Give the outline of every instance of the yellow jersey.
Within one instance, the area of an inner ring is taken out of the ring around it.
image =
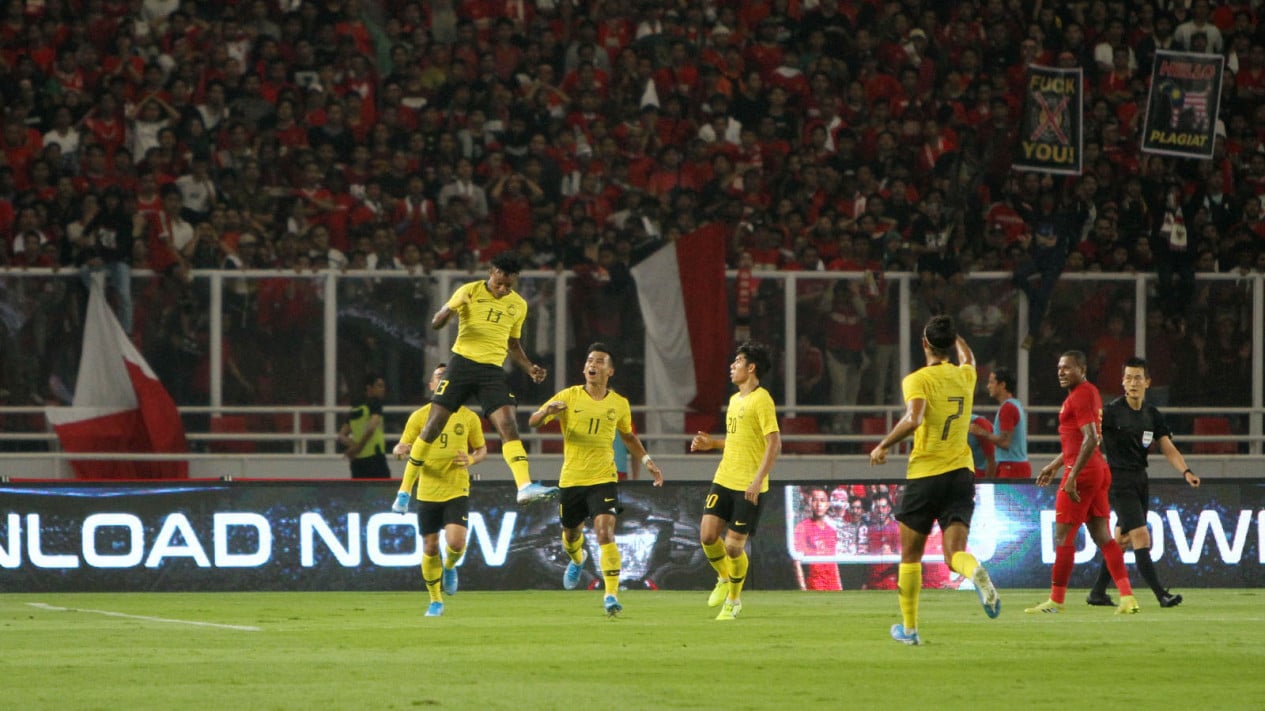
[[[567,409],[557,415],[564,440],[564,457],[559,479],[559,487],[585,486],[616,482],[618,478],[614,458],[613,441],[617,433],[632,433],[632,416],[628,400],[610,388],[602,400],[594,400],[582,384],[559,391],[549,401],[557,400],[566,403]]]
[[[429,447],[418,481],[416,498],[420,501],[441,502],[469,494],[469,469],[453,464],[457,452],[469,453],[486,445],[480,419],[474,412],[463,406],[453,412],[443,430]],[[427,404],[413,413],[409,418],[401,438],[402,442],[412,442],[411,457],[420,458],[422,442],[418,436],[428,417],[431,405]]]
[[[774,401],[767,390],[761,386],[744,396],[741,392],[731,395],[726,416],[726,434],[722,456],[713,482],[732,490],[745,491],[755,479],[767,449],[766,436],[779,430]],[[766,477],[760,493],[768,491],[770,477]]]
[[[956,366],[948,361],[936,365],[926,366],[906,376],[901,383],[905,402],[918,398],[926,400],[923,423],[915,430],[913,446],[908,463],[907,478],[914,479],[940,475],[959,468],[973,469],[974,465],[968,441],[969,424],[977,378],[976,367],[969,365]]]
[[[451,352],[475,362],[498,366],[503,365],[508,353],[508,338],[521,338],[522,327],[527,314],[527,302],[516,292],[512,291],[498,299],[488,289],[485,281],[477,281],[464,284],[456,290],[446,305],[459,317],[458,333]]]

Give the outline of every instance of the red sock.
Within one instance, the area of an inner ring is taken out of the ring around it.
[[[1055,548],[1055,561],[1052,568],[1051,600],[1062,605],[1065,600],[1067,587],[1074,565],[1075,547],[1071,545],[1062,545]]]
[[[1107,544],[1100,547],[1107,567],[1119,592],[1123,596],[1132,596],[1132,590],[1123,556],[1123,551],[1115,540],[1111,539]]]

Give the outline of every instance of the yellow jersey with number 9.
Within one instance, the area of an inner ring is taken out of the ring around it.
[[[973,460],[968,440],[970,414],[973,407],[973,395],[978,377],[975,366],[943,362],[936,365],[926,366],[906,376],[902,382],[904,400],[923,399],[926,403],[922,424],[915,430],[914,441],[907,468],[907,479],[913,479],[934,476],[960,468],[973,469]]]
[[[459,317],[457,337],[451,351],[475,362],[498,366],[503,365],[508,353],[508,338],[521,338],[522,327],[528,311],[527,303],[515,290],[498,299],[488,290],[485,280],[464,284],[456,290],[446,305]]]
[[[417,500],[428,502],[441,502],[469,494],[469,471],[467,467],[459,466],[453,461],[459,451],[468,454],[486,445],[480,419],[474,412],[463,406],[451,414],[444,428],[428,449],[417,485]],[[428,404],[411,414],[400,441],[412,442],[411,457],[420,458],[424,444],[418,436],[428,417],[432,405]]]

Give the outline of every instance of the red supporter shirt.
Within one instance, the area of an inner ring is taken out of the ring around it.
[[[1086,381],[1072,387],[1059,412],[1059,431],[1065,471],[1069,470],[1076,460],[1084,439],[1081,429],[1085,424],[1094,424],[1100,433],[1103,406],[1099,390],[1094,384]],[[1100,449],[1096,448],[1084,468],[1085,472],[1095,469],[1105,470],[1107,466]]]

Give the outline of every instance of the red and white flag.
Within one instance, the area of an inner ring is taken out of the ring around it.
[[[72,407],[47,408],[46,417],[55,430],[65,451],[75,453],[187,453],[188,447],[183,426],[174,401],[123,330],[107,303],[100,277],[93,279],[88,304],[80,365]],[[71,463],[79,478],[114,479],[188,478],[188,461],[162,461],[78,460]]]
[[[631,269],[637,285],[639,303],[646,327],[645,382],[646,402],[662,406],[692,407],[695,411],[706,414],[718,414],[727,392],[731,342],[725,269],[725,241],[723,231],[704,226],[655,252]],[[683,412],[649,411],[646,415],[646,431],[652,433],[685,433]]]

